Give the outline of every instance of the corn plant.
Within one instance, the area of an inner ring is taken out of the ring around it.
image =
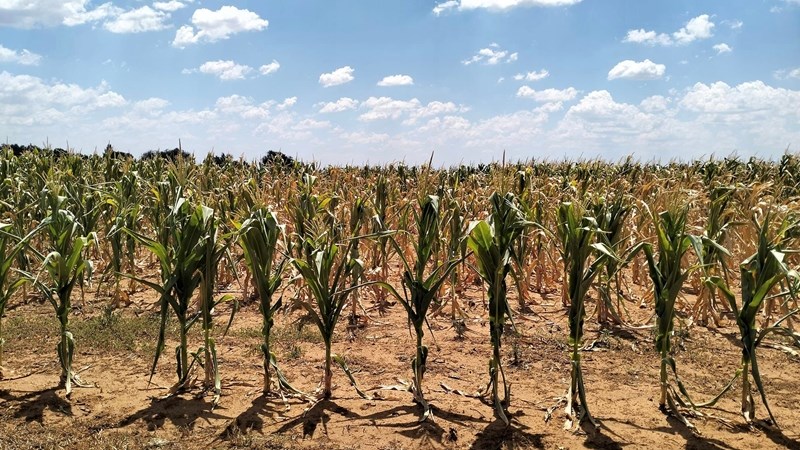
[[[204,342],[203,348],[197,352],[198,355],[201,351],[205,354],[202,361],[205,371],[205,377],[204,384],[206,389],[211,389],[214,393],[213,401],[214,405],[218,404],[221,394],[221,383],[218,360],[216,350],[216,342],[213,336],[213,312],[221,303],[233,300],[233,295],[224,295],[218,298],[214,296],[219,266],[229,247],[230,241],[220,240],[216,218],[212,209],[203,230],[205,234],[201,238],[205,240],[205,254],[201,262],[199,292],[199,310]],[[228,331],[238,308],[238,302],[234,302],[229,320],[224,335]]]
[[[368,210],[366,204],[365,199],[361,197],[356,197],[352,203],[349,221],[349,231],[351,236],[358,236],[362,225],[366,222],[368,215]],[[354,327],[358,326],[358,306],[360,305],[359,290],[355,288],[352,293],[350,324]],[[351,281],[351,288],[363,283],[364,271],[363,263],[359,263],[354,266],[350,277]],[[353,261],[361,261],[360,249],[358,243],[350,247],[350,259]]]
[[[19,237],[11,232],[12,227],[12,223],[0,223],[0,380],[4,378],[3,369],[3,349],[5,342],[3,335],[2,319],[9,301],[15,292],[29,280],[23,276],[18,277],[14,279],[10,278],[11,272],[13,271],[12,266],[18,254],[24,250],[30,239],[33,236],[40,230],[40,226],[36,228],[27,235],[23,237]]]
[[[320,398],[329,398],[332,393],[332,361],[338,362],[350,377],[349,371],[345,368],[342,358],[331,353],[332,340],[336,326],[350,294],[358,286],[352,287],[348,283],[355,267],[360,262],[350,257],[352,246],[357,245],[357,239],[350,239],[344,249],[325,234],[306,238],[302,245],[309,251],[304,259],[294,258],[291,263],[299,272],[314,300],[301,301],[301,305],[308,313],[310,318],[317,326],[325,346],[325,364]],[[351,376],[351,381],[355,387],[355,383]]]
[[[465,220],[464,212],[458,201],[454,197],[451,191],[449,195],[450,199],[448,209],[447,257],[451,260],[458,259],[464,259],[467,255],[467,243],[465,237],[467,234],[469,222]],[[458,297],[459,290],[461,265],[458,265],[451,271],[449,285],[450,283],[449,299],[445,300],[450,302],[451,319],[456,327],[462,322],[465,314],[459,304]],[[444,301],[438,310],[440,310],[445,306]]]
[[[389,186],[385,176],[380,174],[376,182],[373,202],[373,208],[375,212],[372,223],[373,227],[373,232],[380,235],[376,240],[376,254],[372,262],[380,266],[381,276],[382,281],[388,280],[389,272],[389,267],[388,263],[389,255],[388,238],[385,234],[388,229],[388,206],[390,198]],[[385,291],[381,290],[378,293],[378,299],[379,311],[383,312],[387,308]]]
[[[411,389],[415,399],[423,408],[423,421],[431,417],[431,409],[424,397],[423,381],[429,349],[423,344],[424,329],[427,319],[427,313],[431,303],[435,300],[442,285],[447,281],[450,274],[463,259],[458,257],[441,264],[434,264],[431,271],[426,270],[433,256],[435,244],[439,237],[440,214],[437,196],[429,195],[420,200],[419,211],[413,210],[417,228],[417,241],[414,246],[415,252],[415,259],[411,265],[391,235],[391,243],[395,246],[403,264],[404,271],[402,277],[402,295],[392,286],[385,282],[378,283],[402,304],[405,309],[416,336],[416,354],[412,361],[413,382]]]
[[[785,258],[787,254],[794,251],[786,248],[792,239],[796,239],[800,233],[800,222],[784,219],[773,232],[771,228],[772,214],[767,213],[761,223],[754,219],[758,235],[758,250],[740,264],[741,282],[741,306],[737,303],[736,298],[722,278],[718,277],[711,279],[711,283],[723,293],[735,315],[737,324],[741,333],[742,355],[741,369],[742,379],[741,411],[748,424],[755,420],[755,403],[751,394],[751,377],[757,388],[766,409],[773,424],[777,426],[777,422],[769,406],[757,362],[756,350],[766,336],[771,333],[783,335],[793,340],[796,345],[800,345],[800,340],[795,332],[783,325],[785,321],[800,311],[796,308],[769,326],[759,329],[756,325],[756,318],[766,300],[796,294],[796,283],[799,277],[797,271],[790,269]],[[774,294],[775,288],[782,284],[789,287]]]
[[[69,316],[72,309],[72,293],[74,288],[84,275],[91,278],[93,264],[84,258],[84,251],[90,244],[98,242],[94,232],[86,233],[80,223],[70,211],[61,208],[66,199],[48,192],[42,195],[47,198],[51,209],[50,215],[43,221],[42,225],[48,239],[49,253],[43,257],[43,272],[47,274],[45,281],[39,281],[40,275],[33,282],[54,308],[60,327],[60,340],[57,346],[57,352],[62,371],[61,382],[65,388],[67,397],[71,394],[73,382],[78,386],[84,386],[78,375],[71,369],[75,347],[75,341],[69,326]]]
[[[612,200],[603,199],[593,205],[591,215],[595,218],[598,228],[603,231],[597,235],[598,240],[604,244],[613,254],[619,255],[623,250],[623,246],[627,239],[624,233],[625,222],[631,210],[631,206],[624,204],[624,196],[618,196]],[[619,325],[624,323],[621,312],[614,305],[612,297],[612,291],[617,293],[615,297],[619,300],[621,287],[619,279],[620,262],[614,258],[606,259],[603,272],[599,275],[601,279],[598,288],[600,299],[597,308],[598,312],[597,319],[602,326],[610,322]]]
[[[276,215],[267,208],[258,208],[251,213],[249,217],[239,228],[239,239],[244,252],[246,264],[252,275],[259,298],[259,308],[262,318],[262,332],[263,341],[261,348],[264,358],[263,364],[264,372],[264,379],[263,392],[268,395],[271,391],[271,385],[270,366],[274,366],[277,372],[277,360],[270,348],[270,340],[271,332],[274,322],[274,314],[281,306],[281,298],[273,303],[273,297],[282,283],[282,275],[289,259],[279,254],[281,250],[278,246],[286,247],[286,243],[283,239],[284,235],[284,225],[279,225]],[[280,386],[284,388],[289,388],[288,384],[284,383],[283,377],[278,373]]]
[[[583,378],[580,352],[583,345],[583,328],[585,316],[585,298],[596,276],[600,274],[607,261],[616,259],[610,249],[596,238],[605,231],[599,229],[596,218],[586,216],[582,208],[572,202],[562,202],[558,209],[556,233],[560,244],[560,251],[564,266],[570,304],[568,312],[569,336],[569,344],[571,351],[571,381],[566,400],[567,404],[566,411],[569,417],[565,426],[570,429],[574,421],[580,422],[585,419],[597,426],[588,408]]]
[[[703,276],[708,279],[721,276],[727,279],[726,253],[719,250],[719,246],[725,245],[726,238],[734,225],[734,212],[731,207],[731,201],[735,188],[730,186],[713,186],[709,192],[709,206],[705,234],[710,240],[719,245],[712,245],[703,243],[699,257],[702,268]],[[716,288],[714,284],[703,283],[701,287],[701,292],[696,303],[693,308],[693,317],[702,325],[708,325],[710,317],[714,324],[718,326],[721,321],[716,310]]]
[[[648,265],[649,273],[653,285],[656,317],[655,346],[661,357],[660,370],[660,379],[661,389],[659,403],[661,410],[666,412],[667,408],[688,427],[694,427],[679,411],[678,406],[682,401],[669,381],[668,366],[674,375],[679,391],[688,397],[681,381],[678,377],[676,364],[671,352],[671,337],[673,333],[675,312],[675,303],[684,283],[697,267],[683,268],[683,262],[690,249],[700,255],[702,244],[715,245],[708,237],[699,237],[687,234],[686,227],[688,207],[680,209],[672,208],[662,212],[652,219],[655,225],[658,254],[655,254],[651,245],[647,244],[642,245]],[[724,248],[719,247],[720,252],[728,252]]]
[[[190,366],[187,335],[191,327],[198,319],[198,315],[192,315],[189,310],[194,293],[208,275],[204,274],[208,260],[209,247],[213,245],[212,237],[216,231],[213,216],[213,210],[201,205],[194,206],[178,193],[177,199],[164,218],[164,224],[167,228],[167,233],[160,236],[164,243],[133,230],[123,229],[155,255],[160,264],[161,283],[157,284],[143,279],[135,278],[140,282],[159,292],[160,326],[154,359],[150,372],[151,381],[155,373],[158,361],[165,346],[166,331],[170,310],[178,321],[180,342],[176,350],[177,371],[178,382],[171,388],[170,394],[176,393],[188,385],[191,368],[197,358],[195,357]]]
[[[496,416],[508,425],[509,421],[506,411],[510,397],[510,390],[503,371],[500,351],[506,319],[511,319],[511,309],[508,302],[506,278],[511,270],[515,243],[529,223],[524,220],[523,214],[515,204],[515,196],[509,192],[503,197],[495,191],[490,198],[492,213],[486,220],[472,223],[467,243],[469,248],[474,253],[479,274],[487,285],[489,304],[489,321],[490,335],[493,351],[489,366],[490,381],[487,390],[491,389],[491,399]],[[502,398],[499,389],[500,377],[503,383]]]

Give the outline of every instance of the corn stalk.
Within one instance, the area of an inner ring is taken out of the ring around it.
[[[57,346],[57,352],[62,371],[61,382],[65,389],[67,397],[71,395],[73,382],[80,387],[85,386],[72,368],[75,345],[75,341],[69,326],[69,316],[72,309],[72,293],[75,286],[85,274],[90,278],[92,273],[92,263],[84,258],[84,251],[92,242],[97,243],[96,233],[92,232],[87,234],[75,217],[69,210],[60,209],[66,199],[50,193],[44,193],[48,200],[51,210],[50,215],[43,221],[42,225],[49,240],[50,251],[43,259],[42,271],[46,273],[48,279],[43,282],[37,276],[33,282],[54,308],[60,327],[60,341]]]
[[[595,218],[584,216],[584,210],[571,202],[564,202],[559,205],[556,229],[567,282],[569,300],[568,321],[570,332],[568,341],[571,349],[571,381],[567,396],[566,412],[568,416],[565,428],[571,428],[575,422],[580,423],[585,419],[595,426],[597,425],[588,408],[582,371],[580,350],[583,346],[583,328],[585,316],[585,298],[596,276],[600,274],[607,260],[616,260],[616,257],[606,245],[597,241],[596,235],[604,233],[599,228]]]
[[[264,376],[263,394],[271,394],[271,384],[270,365],[278,372],[277,359],[271,350],[270,344],[271,332],[274,322],[274,315],[281,306],[282,302],[280,297],[273,305],[273,297],[282,283],[282,275],[288,262],[288,258],[279,254],[279,245],[285,248],[287,244],[283,239],[284,233],[284,226],[279,224],[276,215],[267,208],[260,208],[253,211],[247,220],[239,226],[239,239],[244,252],[247,267],[252,275],[259,298],[259,308],[262,318],[262,328],[261,332],[263,340],[261,348],[264,358],[263,364]],[[278,373],[279,387],[291,391],[296,392],[288,383],[284,383],[282,374]]]
[[[427,313],[431,304],[436,298],[439,290],[463,258],[452,259],[440,264],[433,263],[431,271],[426,270],[433,256],[435,244],[439,238],[439,196],[428,195],[420,201],[419,212],[413,210],[417,228],[417,241],[414,246],[415,256],[412,268],[395,239],[389,235],[390,240],[400,256],[404,269],[402,280],[402,295],[392,286],[386,282],[377,283],[383,287],[402,304],[414,329],[416,340],[416,354],[412,361],[413,382],[411,389],[415,399],[423,408],[422,422],[433,417],[430,406],[424,397],[423,381],[429,349],[423,344],[424,328],[427,321]]]
[[[672,371],[681,394],[689,397],[678,375],[675,361],[671,353],[671,337],[673,333],[675,312],[675,302],[691,272],[700,266],[696,266],[684,269],[682,263],[691,248],[699,256],[703,245],[718,245],[706,236],[700,237],[687,234],[686,225],[688,207],[680,209],[672,208],[660,213],[653,220],[657,235],[657,256],[649,243],[641,245],[645,253],[651,280],[653,284],[656,318],[656,327],[655,346],[661,357],[660,372],[661,391],[658,405],[663,412],[670,411],[689,428],[695,428],[683,415],[677,407],[684,402],[669,382],[668,366]],[[719,251],[728,252],[723,247],[719,246]]]
[[[792,310],[770,326],[760,329],[756,325],[756,317],[767,299],[783,297],[790,294],[796,295],[796,282],[800,277],[796,271],[789,268],[785,260],[786,253],[795,252],[785,247],[800,234],[800,223],[784,219],[773,232],[771,229],[772,214],[768,212],[760,224],[754,217],[758,238],[757,251],[740,264],[741,281],[741,305],[737,304],[736,298],[721,277],[712,278],[710,282],[722,292],[736,316],[736,321],[740,331],[742,346],[742,359],[740,371],[742,375],[741,413],[748,424],[755,419],[755,403],[751,394],[751,377],[757,388],[766,409],[773,424],[778,425],[776,420],[769,406],[759,370],[756,354],[757,348],[768,334],[773,333],[786,336],[793,340],[794,344],[800,346],[800,338],[782,323],[799,312],[799,309]],[[789,289],[773,294],[774,289],[787,280]]]
[[[332,341],[335,329],[350,293],[359,286],[352,287],[347,285],[354,268],[360,262],[350,258],[351,248],[359,241],[355,238],[348,240],[347,249],[343,249],[324,234],[315,239],[307,238],[303,244],[308,251],[304,259],[294,258],[291,262],[301,275],[314,300],[301,301],[301,305],[308,313],[310,318],[317,326],[323,340],[325,348],[324,370],[320,398],[329,398],[332,393],[332,361],[339,363],[350,377],[342,358],[331,353]],[[351,377],[351,381],[359,394],[363,395]]]
[[[178,321],[180,343],[176,348],[176,370],[178,381],[170,390],[170,394],[178,393],[189,384],[190,369],[196,359],[196,356],[190,365],[187,334],[190,328],[199,319],[199,314],[190,314],[189,310],[194,293],[203,281],[208,255],[208,246],[213,245],[212,237],[215,232],[212,209],[201,205],[195,206],[179,194],[164,221],[168,231],[160,236],[165,245],[134,230],[122,229],[155,255],[160,265],[161,285],[130,275],[129,276],[159,292],[160,326],[154,359],[150,372],[151,381],[155,373],[158,361],[165,347],[166,332],[170,311]]]
[[[493,351],[489,366],[490,381],[487,390],[491,389],[491,399],[496,416],[506,424],[510,423],[506,412],[510,399],[510,388],[503,373],[500,349],[506,320],[512,318],[511,308],[508,302],[506,278],[512,267],[512,259],[516,257],[514,253],[514,245],[526,227],[531,225],[524,220],[523,214],[515,204],[515,196],[509,192],[503,197],[495,191],[490,198],[492,213],[486,220],[472,223],[469,231],[468,246],[475,254],[479,275],[487,285],[489,304],[489,321],[490,335]],[[501,376],[503,385],[502,396],[498,390]]]

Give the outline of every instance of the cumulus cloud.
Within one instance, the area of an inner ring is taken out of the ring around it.
[[[0,63],[14,63],[24,65],[34,66],[39,64],[42,58],[41,56],[26,49],[19,51],[13,50],[0,45]]]
[[[324,73],[319,76],[319,83],[324,87],[330,87],[348,83],[354,80],[354,69],[349,66],[345,66],[328,73]]]
[[[531,99],[538,102],[547,103],[555,103],[573,100],[578,95],[579,91],[572,86],[562,90],[551,88],[537,91],[527,86],[521,86],[516,93],[517,97]]]
[[[792,69],[781,69],[774,72],[774,77],[781,80],[786,79],[792,78],[796,79],[800,79],[800,67]]]
[[[370,97],[361,103],[361,108],[368,110],[359,116],[359,120],[366,122],[380,120],[405,118],[403,123],[407,125],[414,124],[418,119],[450,113],[461,112],[466,112],[468,108],[449,102],[434,101],[424,104],[416,98],[409,100],[399,100],[388,97]]]
[[[165,99],[160,98],[156,97],[152,97],[147,99],[138,101],[134,103],[133,108],[137,111],[141,111],[151,113],[157,113],[165,108],[170,105],[170,102]]]
[[[250,10],[238,8],[234,6],[223,6],[215,11],[204,8],[196,9],[191,18],[192,25],[184,25],[178,29],[172,45],[179,48],[183,48],[189,45],[205,42],[211,43],[227,39],[232,35],[244,32],[265,30],[269,22]]]
[[[32,28],[42,26],[50,26],[65,25],[70,26],[79,25],[87,22],[100,20],[120,10],[109,3],[105,3],[93,9],[90,7],[90,0],[70,0],[66,1],[54,0],[40,0],[36,1],[6,1],[0,2],[0,25],[18,28]]]
[[[703,14],[688,21],[686,25],[672,35],[673,37],[678,44],[687,44],[696,40],[700,40],[710,38],[713,34],[714,23],[709,20],[709,14]]]
[[[717,51],[718,56],[719,54],[728,53],[732,52],[733,50],[728,44],[724,43],[720,43],[713,46],[713,50]]]
[[[800,102],[800,91],[771,87],[761,81],[747,82],[733,87],[721,81],[709,84],[697,83],[688,90],[680,102],[681,106],[689,110],[697,112],[720,114],[774,113],[776,117],[795,116],[800,116],[800,111],[796,107]]]
[[[642,44],[652,46],[657,46],[686,45],[697,40],[707,39],[713,36],[713,31],[715,24],[711,22],[708,14],[703,14],[689,20],[684,26],[672,34],[660,33],[651,30],[639,29],[629,30],[622,42]],[[741,22],[738,22],[738,27],[741,27]]]
[[[358,101],[348,97],[343,97],[334,102],[321,103],[315,106],[320,106],[319,113],[328,113],[343,112],[343,111],[356,109],[359,103]]]
[[[114,33],[137,33],[162,30],[169,27],[166,21],[170,18],[169,14],[161,10],[153,9],[148,6],[143,6],[139,8],[124,12],[114,17],[103,25],[105,29]]]
[[[459,1],[455,0],[449,0],[444,2],[436,4],[433,10],[434,15],[438,16],[445,12],[453,9],[459,7]]]
[[[546,70],[542,70],[540,71],[536,71],[528,72],[525,74],[519,73],[514,76],[514,79],[518,81],[531,81],[529,82],[538,81],[546,78],[549,76],[549,72]]]
[[[392,76],[387,76],[377,83],[377,86],[383,87],[404,86],[413,85],[414,83],[412,77],[407,75],[390,75]]]
[[[445,12],[453,9],[466,10],[485,9],[491,11],[504,11],[519,7],[546,7],[569,6],[580,3],[583,0],[459,0],[451,0],[436,4],[432,12],[438,16]]]
[[[263,75],[268,75],[274,73],[278,71],[280,67],[280,63],[276,60],[273,59],[271,63],[263,65],[259,68],[259,72]]]
[[[247,75],[253,71],[252,67],[245,65],[238,64],[231,60],[216,60],[214,61],[208,61],[204,63],[197,69],[184,69],[181,73],[186,74],[199,72],[201,73],[215,76],[223,81],[227,81],[244,79]]]
[[[621,79],[644,80],[655,80],[663,77],[666,69],[665,65],[655,63],[648,59],[640,62],[630,60],[626,60],[619,63],[612,68],[608,74],[608,80]]]
[[[284,101],[276,106],[276,109],[280,110],[284,110],[290,108],[296,104],[298,98],[295,96],[287,98]]]
[[[168,1],[157,1],[153,3],[153,7],[158,10],[169,12],[173,12],[183,8],[187,6],[187,4],[183,2],[175,0]]]
[[[495,65],[503,62],[508,63],[518,60],[518,52],[510,53],[505,50],[501,49],[497,43],[492,43],[486,48],[481,49],[474,55],[470,58],[462,61],[462,64],[469,65],[476,63],[480,63],[486,65]]]
[[[657,33],[654,31],[647,31],[643,29],[638,29],[634,30],[629,30],[626,36],[623,40],[623,42],[644,44],[652,46],[657,45],[667,46],[673,44],[671,37],[664,33]]]
[[[111,90],[107,83],[103,82],[96,87],[84,88],[78,85],[59,82],[48,82],[40,78],[28,75],[16,75],[3,71],[0,76],[0,123],[9,128],[18,126],[31,127],[50,125],[62,126],[80,120],[83,115],[98,110],[123,106],[128,102],[123,96]]]
[[[41,26],[53,26],[62,25],[72,27],[92,23],[101,23],[103,28],[114,33],[137,33],[162,30],[171,26],[168,22],[171,17],[170,13],[185,6],[185,2],[175,0],[154,2],[152,7],[147,5],[127,10],[116,6],[111,2],[107,2],[92,8],[90,0],[73,0],[61,2],[50,0],[38,0],[27,2],[14,1],[8,2],[0,2],[0,25],[6,25],[21,28],[31,28]]]

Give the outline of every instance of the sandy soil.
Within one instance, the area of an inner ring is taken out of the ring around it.
[[[763,425],[747,428],[738,412],[740,383],[703,417],[693,418],[698,434],[658,410],[658,356],[653,349],[650,329],[600,331],[590,313],[585,340],[592,348],[584,352],[584,371],[590,409],[603,426],[598,430],[564,431],[563,408],[556,409],[548,422],[545,414],[565,394],[569,381],[569,362],[566,344],[566,316],[557,293],[545,299],[533,293],[533,312],[515,317],[520,336],[504,342],[506,372],[512,385],[511,427],[494,419],[492,407],[477,398],[462,396],[453,392],[475,393],[487,384],[490,347],[480,287],[471,287],[462,298],[468,317],[465,337],[458,337],[448,316],[431,320],[436,343],[427,335],[430,354],[425,380],[428,399],[434,407],[435,422],[419,424],[420,408],[412,402],[411,393],[378,388],[410,379],[413,342],[402,307],[395,305],[383,317],[372,311],[368,326],[350,331],[343,316],[332,351],[345,355],[362,389],[374,397],[368,401],[358,397],[341,370],[334,370],[334,398],[313,405],[295,398],[262,397],[261,357],[258,351],[260,318],[255,302],[244,305],[229,335],[218,340],[223,388],[220,406],[212,409],[210,396],[198,396],[199,389],[165,400],[157,400],[174,381],[173,341],[169,342],[151,384],[147,382],[155,336],[134,330],[135,339],[152,340],[115,347],[78,338],[75,364],[83,378],[96,387],[76,389],[68,401],[57,387],[59,370],[55,352],[57,336],[50,306],[31,300],[8,311],[6,367],[21,379],[0,381],[0,448],[337,448],[374,449],[428,448],[479,449],[508,448],[663,448],[742,449],[749,448],[800,448],[799,359],[774,349],[760,348],[760,363],[769,399],[781,430]],[[737,369],[740,356],[735,325],[728,320],[722,329],[693,328],[676,339],[678,371],[695,397],[705,399],[721,389]],[[285,375],[297,387],[309,393],[316,388],[323,372],[323,347],[311,323],[297,333],[298,313],[279,315],[274,346]],[[141,318],[151,322],[151,292],[137,291],[132,305],[116,312],[119,321]],[[109,298],[88,296],[87,304],[72,317],[75,325],[102,314]],[[646,322],[651,310],[632,307],[638,321]],[[192,347],[200,346],[199,336],[195,335]],[[762,405],[757,416],[768,417]],[[224,311],[220,311],[219,324],[225,323]]]

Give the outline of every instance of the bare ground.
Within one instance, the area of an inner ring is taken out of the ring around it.
[[[20,378],[0,381],[0,448],[292,448],[351,449],[460,448],[481,449],[508,448],[648,448],[681,449],[800,448],[799,359],[774,349],[760,348],[759,361],[770,403],[781,429],[761,424],[748,428],[739,413],[740,383],[712,409],[703,410],[704,417],[692,418],[697,434],[658,409],[659,357],[653,350],[651,329],[601,331],[590,314],[587,318],[586,342],[592,348],[582,353],[590,410],[603,426],[598,430],[564,431],[563,407],[554,410],[549,421],[544,418],[568,388],[570,367],[566,343],[566,316],[557,293],[545,299],[535,294],[533,312],[515,317],[520,336],[509,336],[504,343],[505,367],[512,389],[510,428],[494,418],[491,406],[477,398],[455,394],[479,392],[487,383],[490,347],[480,287],[471,287],[462,299],[468,317],[466,334],[459,338],[448,316],[431,320],[435,341],[426,334],[430,352],[425,380],[427,397],[434,407],[435,422],[419,423],[421,411],[408,392],[379,388],[410,379],[414,342],[401,307],[395,304],[384,316],[370,310],[371,319],[364,328],[349,329],[343,315],[332,350],[345,356],[361,387],[374,398],[360,399],[341,370],[334,371],[334,398],[314,405],[294,398],[261,396],[260,317],[255,303],[245,304],[228,336],[218,339],[223,388],[220,405],[213,409],[211,399],[197,388],[180,396],[159,400],[174,381],[173,341],[169,342],[151,384],[148,379],[158,322],[150,309],[153,296],[148,290],[135,293],[131,306],[110,313],[107,295],[87,295],[87,304],[73,315],[77,347],[74,366],[93,387],[76,389],[69,400],[58,386],[57,330],[50,306],[33,301],[15,305],[6,318],[6,375]],[[729,320],[722,329],[691,328],[688,332],[678,331],[675,343],[679,373],[697,401],[709,398],[726,384],[738,368],[740,356],[736,326]],[[324,348],[311,323],[298,332],[298,313],[279,315],[274,341],[279,361],[289,381],[305,392],[313,391],[322,377]],[[645,323],[651,310],[634,308],[633,315]],[[219,311],[218,335],[224,325],[226,311]],[[200,337],[194,334],[191,348],[200,347]],[[757,417],[768,417],[761,404]]]

